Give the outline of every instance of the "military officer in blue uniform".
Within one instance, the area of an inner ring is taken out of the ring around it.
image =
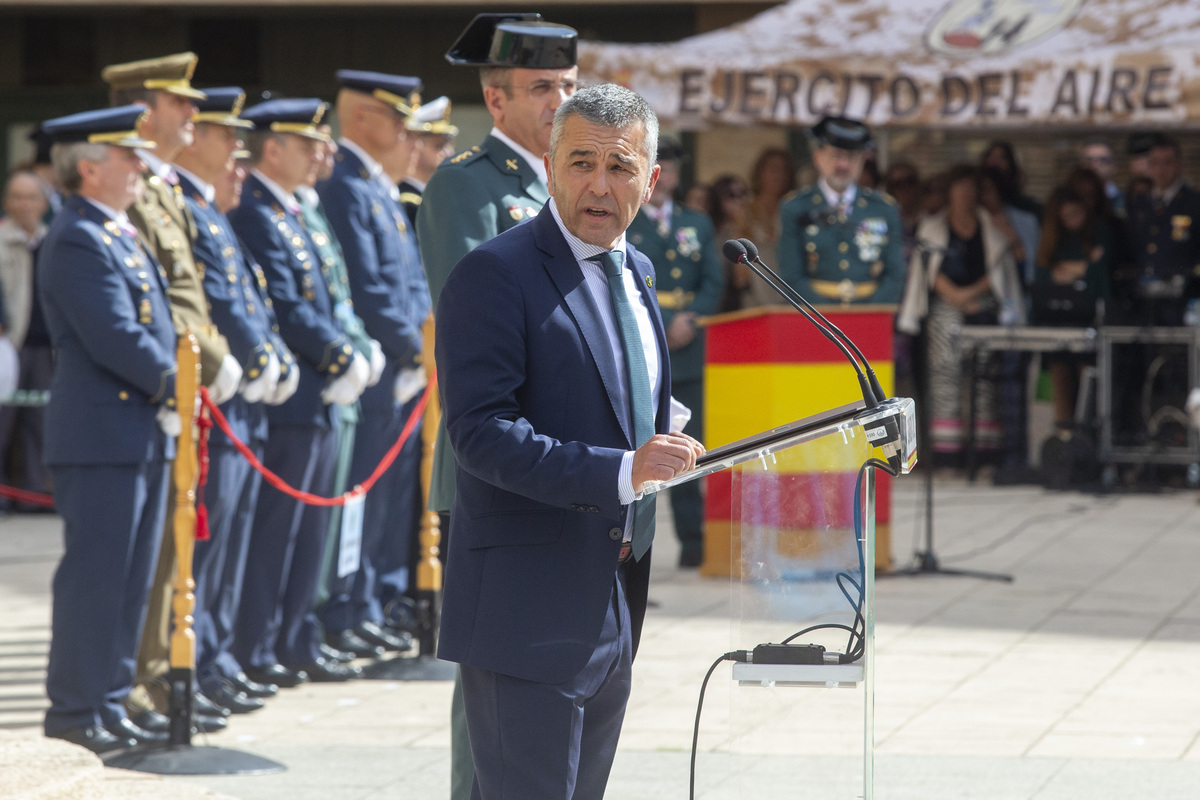
[[[242,145],[241,134],[252,124],[239,118],[246,96],[238,86],[206,89],[206,99],[197,101],[194,141],[174,159],[182,194],[196,224],[195,260],[201,265],[210,311],[244,373],[236,395],[219,406],[235,436],[261,456],[268,434],[265,403],[282,401],[289,390],[294,391],[298,376],[291,353],[276,331],[270,300],[263,295],[254,266],[248,263],[217,197],[220,189],[225,202],[232,203],[238,167],[234,157]],[[262,708],[262,698],[272,696],[278,688],[251,681],[229,652],[242,586],[251,523],[262,479],[222,431],[214,426],[209,435],[209,473],[203,498],[208,511],[209,540],[197,541],[194,552],[196,673],[200,689],[208,699],[236,713]]]
[[[663,137],[656,152],[661,172],[648,203],[642,206],[628,230],[629,240],[655,265],[657,298],[666,332],[671,368],[673,398],[691,410],[691,417],[683,431],[699,440],[703,440],[703,399],[704,343],[703,330],[696,328],[696,318],[716,313],[723,288],[724,276],[715,243],[712,223],[707,217],[674,202],[673,193],[679,184],[679,169],[684,153],[677,143]],[[670,495],[676,533],[681,545],[679,564],[684,567],[698,567],[703,559],[703,502],[698,480],[672,487]]]
[[[47,413],[45,456],[54,481],[57,507],[64,519],[65,550],[53,581],[52,635],[46,689],[51,704],[44,721],[45,734],[101,752],[166,738],[131,724],[123,705],[134,680],[135,658],[165,517],[169,468],[182,425],[175,408],[176,338],[166,294],[167,279],[156,259],[142,247],[126,212],[136,198],[145,168],[134,148],[154,148],[154,143],[139,137],[135,127],[146,109],[135,105],[73,115],[45,122],[44,129],[54,140],[54,161],[63,189],[71,194],[50,229],[41,250],[38,267],[42,302],[57,361]]]
[[[245,135],[253,169],[247,178],[239,207],[230,214],[230,222],[252,258],[263,267],[283,340],[295,356],[300,375],[298,390],[286,403],[268,408],[269,434],[263,462],[294,488],[320,495],[328,495],[333,483],[337,443],[338,407],[356,403],[371,373],[367,360],[357,353],[335,315],[332,294],[302,217],[295,191],[318,166],[317,142],[327,137],[316,128],[327,106],[316,99],[269,100],[244,111],[241,116],[256,126]],[[314,607],[329,522],[328,507],[306,505],[271,487],[263,487],[255,514],[233,648],[232,652],[251,679],[291,687],[304,680],[339,681],[358,676],[359,671],[323,657],[321,634]]]
[[[869,128],[857,120],[828,116],[812,128],[813,162],[819,175],[816,185],[801,189],[783,203],[780,210],[780,237],[777,248],[780,275],[807,299],[816,304],[897,304],[901,299],[905,278],[901,221],[896,203],[884,194],[857,185],[872,140]]]
[[[400,202],[411,223],[410,230],[416,234],[416,220],[426,186],[439,165],[454,154],[454,140],[460,130],[450,122],[451,103],[448,97],[443,96],[420,105],[410,119],[408,126],[410,133],[418,137],[419,145],[415,148],[408,174],[399,184]]]
[[[429,292],[417,247],[398,199],[398,190],[383,166],[396,151],[410,152],[407,125],[419,102],[419,78],[353,70],[339,70],[336,76],[341,85],[336,104],[341,134],[331,177],[316,184],[323,209],[341,246],[355,313],[361,318],[368,334],[380,344],[387,363],[381,380],[363,394],[350,477],[352,484],[366,479],[392,445],[417,402],[417,392],[424,383],[422,325],[430,312]],[[402,596],[406,589],[410,543],[418,530],[421,507],[419,472],[421,437],[411,436],[382,484],[365,499],[358,571],[332,581],[322,618],[334,647],[355,646],[350,635],[390,650],[409,650],[412,636],[386,630],[381,595]],[[384,572],[390,573],[391,586],[383,582]]]
[[[493,128],[480,144],[441,163],[427,185],[417,221],[418,239],[434,306],[453,267],[467,253],[498,234],[536,216],[549,199],[544,156],[548,151],[553,116],[560,104],[578,88],[575,29],[542,21],[539,13],[484,13],[476,16],[445,55],[452,64],[479,68],[485,103],[493,119]],[[443,537],[449,531],[449,513],[454,497],[454,462],[444,424],[439,422],[428,508],[440,513]],[[452,721],[452,800],[466,800],[470,795],[473,772],[459,687],[456,683]]]

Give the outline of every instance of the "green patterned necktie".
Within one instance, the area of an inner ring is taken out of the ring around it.
[[[622,275],[623,269],[624,253],[619,251],[607,251],[591,259],[601,264],[606,276],[618,330],[623,347],[628,381],[635,448],[641,446],[654,435],[654,411],[646,358],[635,314],[626,292]],[[654,535],[655,497],[651,495],[635,502],[632,511],[634,515],[633,525],[632,550],[634,558],[639,560],[649,549]]]

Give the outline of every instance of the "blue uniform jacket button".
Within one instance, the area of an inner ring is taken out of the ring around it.
[[[615,541],[619,540],[622,536],[622,532],[621,528],[614,527],[609,530],[608,534],[610,539]]]

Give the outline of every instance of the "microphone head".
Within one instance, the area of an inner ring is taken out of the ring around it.
[[[752,261],[757,260],[759,256],[758,250],[755,244],[747,238],[741,238],[737,241],[742,245],[746,252],[748,257]]]
[[[725,241],[722,247],[723,254],[729,261],[737,263],[748,258],[747,249],[743,243],[738,240],[731,239]]]

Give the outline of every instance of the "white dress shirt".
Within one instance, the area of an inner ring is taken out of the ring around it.
[[[215,201],[215,187],[181,166],[175,165],[175,170],[181,175],[185,177],[199,189],[201,194],[206,202],[211,206]]]
[[[565,227],[552,197],[548,205],[582,271],[588,292],[596,307],[604,327],[617,369],[617,377],[621,398],[630,396],[623,344],[615,317],[607,277],[600,263],[590,260],[607,249],[581,241]],[[636,275],[627,263],[622,273],[623,285],[636,319],[647,365],[653,408],[657,410],[662,387],[661,359],[651,319],[650,311],[636,282]],[[633,489],[632,474],[633,451],[627,451],[623,458],[618,479],[619,501],[625,506],[641,496]],[[626,251],[625,235],[623,233],[614,250],[619,250],[624,255]],[[626,537],[630,534],[631,515],[627,520]]]
[[[856,198],[857,188],[855,184],[851,184],[844,192],[839,194],[823,178],[819,178],[817,183],[820,190],[830,208],[840,212],[848,213]]]

